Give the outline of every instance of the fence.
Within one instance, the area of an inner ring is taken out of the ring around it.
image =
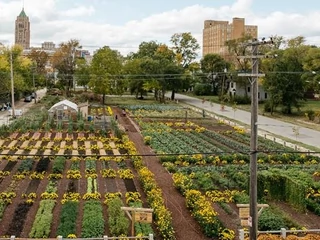
[[[154,238],[153,234],[149,234],[149,236],[142,236],[124,237],[113,237],[103,236],[103,238],[74,238],[74,240],[121,240],[121,239],[125,240],[130,239],[135,240],[133,239],[139,240],[146,239],[150,240],[154,240]],[[11,236],[7,238],[0,238],[0,240],[32,240],[34,239],[28,238],[16,238],[15,236]],[[61,236],[56,237],[58,238],[52,238],[42,239],[45,240],[60,240],[67,239],[69,238],[64,238]]]
[[[287,234],[296,234],[301,233],[305,234],[312,233],[320,233],[320,229],[316,229],[302,230],[288,230],[284,228],[281,228],[280,231],[258,231],[258,234],[277,234],[281,236],[281,238],[285,239],[287,236]],[[244,229],[240,229],[239,232],[239,238],[240,240],[244,240],[246,234],[249,234],[249,231],[245,231]]]

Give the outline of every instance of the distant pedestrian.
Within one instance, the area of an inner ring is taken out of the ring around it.
[[[116,114],[115,116],[115,120],[117,121],[118,120],[118,116]]]

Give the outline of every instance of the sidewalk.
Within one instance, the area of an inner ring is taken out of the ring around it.
[[[298,126],[293,124],[281,121],[271,118],[259,115],[258,118],[258,125],[259,135],[275,140],[273,136],[270,136],[269,133],[280,136],[315,147],[320,148],[320,132],[318,131],[303,127]],[[232,123],[232,119],[240,122],[250,126],[251,124],[251,113],[249,112],[237,109],[234,113],[232,107],[225,106],[225,110],[221,111],[220,104],[214,103],[213,104],[207,101],[204,102],[200,99],[191,97],[181,94],[175,94],[175,99],[179,101],[180,103],[184,103],[209,112],[228,118]],[[282,144],[286,144],[283,140],[277,139],[277,142],[281,142]],[[299,134],[295,134],[294,129],[298,129]],[[306,150],[300,147],[299,146],[298,150]],[[296,148],[294,145],[290,147]]]

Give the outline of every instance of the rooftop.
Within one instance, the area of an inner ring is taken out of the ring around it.
[[[22,17],[23,18],[27,17],[26,13],[25,12],[23,7],[18,17]]]

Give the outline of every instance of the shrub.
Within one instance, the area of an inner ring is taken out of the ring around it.
[[[274,230],[278,230],[282,228],[286,228],[286,225],[284,220],[281,215],[276,214],[270,209],[264,209],[259,217],[258,222],[258,227],[260,231],[267,231]]]
[[[315,117],[315,115],[316,115],[314,110],[307,110],[306,113],[306,115],[310,121],[314,121]]]
[[[210,84],[206,84],[198,83],[196,84],[195,85],[194,90],[194,94],[198,96],[209,95],[211,94],[211,90],[212,86]]]
[[[242,96],[236,95],[232,98],[233,102],[236,102],[238,104],[250,104],[251,102],[251,98],[248,96]]]

